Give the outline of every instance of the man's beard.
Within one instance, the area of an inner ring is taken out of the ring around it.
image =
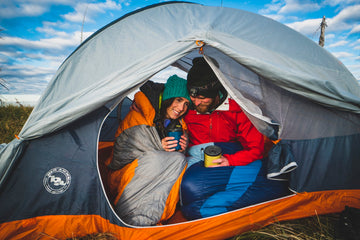
[[[211,111],[215,108],[218,101],[218,98],[216,98],[208,105],[199,104],[198,106],[194,106],[194,108],[197,112],[201,114],[205,114]]]
[[[205,113],[209,112],[209,106],[204,106],[200,104],[201,105],[195,106],[195,110],[199,113],[201,114],[205,114]]]

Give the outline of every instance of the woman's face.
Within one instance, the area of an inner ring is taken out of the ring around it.
[[[181,97],[176,97],[172,103],[167,109],[166,113],[166,117],[170,119],[176,119],[180,117],[187,111],[189,104],[190,103],[188,99]]]

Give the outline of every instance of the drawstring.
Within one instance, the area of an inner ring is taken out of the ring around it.
[[[204,42],[200,40],[196,40],[196,45],[199,46],[200,46],[199,53],[199,54],[203,55],[204,51],[203,50],[204,45],[205,47],[205,43]]]

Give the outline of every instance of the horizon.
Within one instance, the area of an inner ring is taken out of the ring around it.
[[[24,106],[30,106],[34,107],[37,103],[41,96],[42,95],[30,94],[17,94],[19,95],[13,94],[1,94],[0,97],[0,106],[7,105],[18,105],[20,104]]]

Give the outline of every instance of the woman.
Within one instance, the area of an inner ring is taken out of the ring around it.
[[[130,224],[139,226],[154,225],[168,219],[174,213],[179,197],[178,193],[181,179],[186,165],[185,157],[183,153],[186,149],[188,140],[186,130],[186,125],[181,119],[187,112],[190,100],[186,86],[186,80],[174,75],[167,80],[166,85],[149,82],[143,86],[133,99],[140,111],[131,110],[121,123],[118,130],[114,150],[113,158],[108,167],[115,170],[111,175],[112,185],[117,184],[114,203],[116,211],[121,219]],[[179,143],[174,137],[166,137],[168,126],[179,125],[184,129]],[[180,151],[175,151],[178,142],[180,146]]]

